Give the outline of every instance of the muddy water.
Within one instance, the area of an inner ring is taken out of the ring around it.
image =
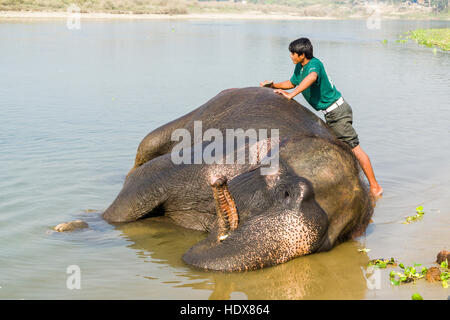
[[[0,111],[0,298],[93,299],[371,299],[408,299],[417,291],[426,299],[447,299],[450,290],[424,281],[393,288],[389,282],[389,268],[369,275],[366,266],[369,259],[394,257],[405,264],[420,263],[431,267],[439,250],[450,249],[450,166],[449,119],[450,55],[446,53],[410,44],[395,44],[397,33],[420,27],[449,27],[449,22],[403,21],[382,21],[380,30],[368,30],[365,21],[136,21],[81,21],[81,30],[68,30],[64,21],[5,21],[0,21]],[[313,40],[316,55],[324,62],[330,77],[354,109],[354,121],[362,146],[370,156],[377,176],[385,191],[365,236],[338,246],[329,252],[302,257],[276,267],[240,274],[225,274],[195,270],[181,262],[182,253],[206,235],[171,225],[163,219],[142,221],[113,227],[98,216],[115,198],[133,161],[138,142],[151,130],[192,110],[225,88],[252,86],[265,79],[287,80],[293,71],[287,48],[290,40],[306,35]],[[51,231],[51,226],[78,218],[86,220],[91,228],[82,231],[62,234]],[[81,290],[69,290],[66,286],[68,265],[79,265],[81,272]],[[407,225],[402,222],[422,204],[426,213],[422,221]],[[363,248],[370,248],[368,253],[358,252]]]

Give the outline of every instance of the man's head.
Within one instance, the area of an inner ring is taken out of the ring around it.
[[[301,63],[306,59],[309,60],[313,58],[313,47],[309,39],[305,38],[300,38],[290,43],[289,48],[290,53],[291,51],[291,58],[294,64]]]

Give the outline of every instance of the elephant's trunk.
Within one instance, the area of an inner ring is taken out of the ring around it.
[[[199,268],[211,270],[230,271],[243,271],[252,270],[283,263],[296,257],[314,252],[324,239],[324,231],[319,225],[308,222],[295,212],[290,212],[281,213],[273,213],[269,215],[261,215],[247,221],[224,240],[219,243],[213,243],[209,238],[191,248],[183,257],[185,262]]]
[[[218,216],[218,228],[211,232],[208,238],[194,246],[182,257],[185,262],[199,268],[211,270],[230,271],[241,271],[252,270],[283,263],[296,257],[314,252],[325,240],[328,223],[326,214],[315,202],[313,195],[308,195],[307,189],[312,186],[302,181],[299,186],[305,196],[294,200],[284,199],[281,201],[290,201],[288,210],[285,203],[281,203],[267,212],[256,213],[242,223],[234,230],[226,230],[228,236],[221,239],[222,232],[221,219],[228,221],[228,217],[224,219]],[[222,200],[216,202],[218,213],[224,215],[228,209],[228,204]],[[227,193],[226,183],[218,186]],[[218,187],[213,185],[213,190]],[[215,191],[220,194],[220,189]]]

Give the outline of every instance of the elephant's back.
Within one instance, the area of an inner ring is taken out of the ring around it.
[[[187,128],[193,126],[193,121],[202,121],[202,126],[203,130],[211,128],[215,128],[220,130],[241,128],[245,130],[250,129],[280,129],[280,136],[305,135],[313,135],[331,138],[332,134],[323,121],[309,110],[294,100],[289,100],[282,96],[274,93],[272,88],[248,87],[248,88],[230,89],[223,91],[197,109],[190,122],[186,124]]]
[[[254,129],[259,133],[259,129],[266,129],[269,138],[272,129],[278,129],[280,139],[296,136],[315,136],[331,140],[336,139],[334,135],[321,119],[297,102],[276,94],[270,88],[248,87],[249,88],[229,89],[223,91],[199,107],[187,114],[164,125],[152,131],[141,141],[136,154],[135,164],[130,173],[136,168],[148,161],[161,155],[169,153],[177,142],[172,140],[172,135],[175,130],[182,129],[189,131],[192,144],[195,137],[194,126],[200,120],[202,135],[205,130],[216,128],[226,135],[226,129],[241,129],[245,130]]]

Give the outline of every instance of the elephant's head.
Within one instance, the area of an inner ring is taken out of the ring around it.
[[[212,177],[211,185],[216,205],[217,219],[217,224],[206,239],[195,245],[182,257],[185,262],[196,267],[212,270],[233,271],[252,270],[282,263],[297,257],[317,251],[321,246],[326,245],[327,237],[328,217],[315,200],[313,186],[307,179],[298,176],[288,169],[280,167],[279,171],[272,175],[262,175],[258,169],[239,175],[229,182],[229,187],[225,177]]]

